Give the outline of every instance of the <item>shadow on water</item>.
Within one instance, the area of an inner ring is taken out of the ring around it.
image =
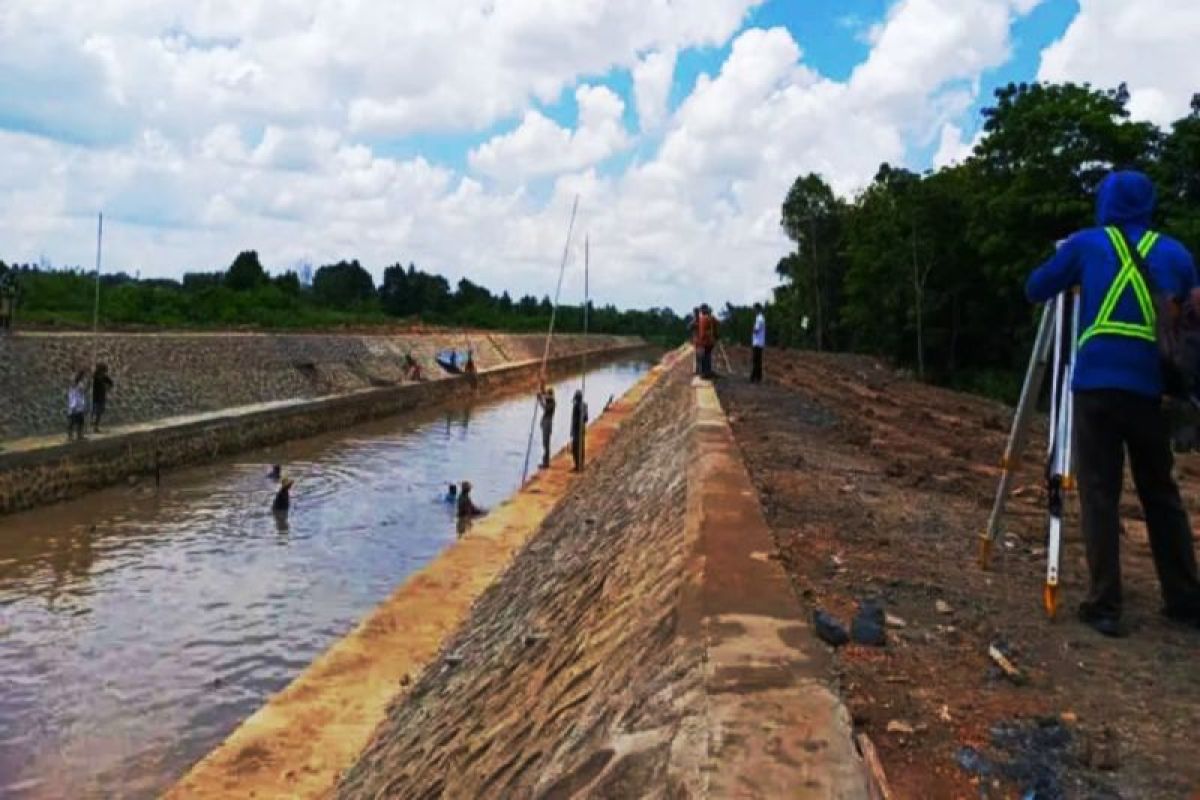
[[[0,519],[0,797],[153,796],[161,791],[413,572],[462,534],[444,497],[448,482],[470,479],[477,504],[490,508],[511,495],[519,482],[533,408],[531,397],[521,395],[477,405],[424,411],[163,476],[161,489],[152,481],[99,492],[76,501]],[[621,395],[648,367],[635,361],[604,366],[588,374],[588,400],[594,420],[610,395]],[[565,445],[569,426],[569,398],[580,382],[577,377],[559,382],[554,445]],[[274,514],[269,508],[278,484],[267,476],[273,462],[295,481],[289,514]],[[540,447],[536,440],[529,468],[536,469]]]

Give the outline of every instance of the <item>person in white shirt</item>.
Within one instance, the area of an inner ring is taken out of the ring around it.
[[[752,339],[752,368],[750,379],[751,383],[760,383],[762,379],[762,368],[763,352],[766,340],[766,322],[761,303],[756,303],[754,307],[755,317]]]
[[[87,395],[86,384],[87,374],[86,370],[78,370],[68,390],[68,441],[80,440],[84,439],[84,432],[85,416],[87,408]]]

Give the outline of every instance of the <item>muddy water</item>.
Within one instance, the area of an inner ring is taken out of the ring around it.
[[[480,405],[419,413],[164,476],[163,484],[110,489],[67,504],[0,519],[0,798],[152,796],[164,789],[416,569],[455,539],[453,511],[439,499],[448,481],[466,478],[475,483],[476,502],[489,507],[511,494],[519,482],[532,412],[530,397],[518,396]],[[633,361],[598,368],[588,376],[587,395],[594,418],[610,396],[620,396],[648,367]],[[291,512],[285,522],[268,512],[274,488],[266,473],[278,461],[296,481]],[[570,396],[580,382],[575,378],[558,383],[557,446],[567,439]]]

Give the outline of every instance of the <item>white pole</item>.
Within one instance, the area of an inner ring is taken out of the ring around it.
[[[99,305],[100,301],[100,286],[103,225],[103,215],[101,211],[98,216],[98,222],[95,277],[95,287],[93,317],[92,369],[94,373],[97,362],[98,334]]]

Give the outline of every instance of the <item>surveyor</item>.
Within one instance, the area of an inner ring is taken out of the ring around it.
[[[541,467],[547,469],[550,465],[550,457],[553,420],[556,408],[556,401],[553,387],[545,385],[544,380],[537,396],[537,401],[542,413],[540,424],[542,433],[543,455]]]
[[[94,432],[99,433],[101,420],[105,412],[108,394],[114,385],[114,380],[109,376],[107,364],[101,363],[96,366],[92,381],[92,420]]]
[[[702,378],[709,379],[713,378],[712,365],[712,353],[718,339],[716,320],[707,304],[701,304],[698,322],[698,339],[700,347],[701,357],[700,373]]]
[[[471,495],[472,484],[468,481],[464,480],[462,482],[457,501],[457,518],[464,519],[480,516],[487,512],[474,505]]]
[[[1169,430],[1163,407],[1164,381],[1160,349],[1156,341],[1157,299],[1169,298],[1162,311],[1183,300],[1198,282],[1192,257],[1180,243],[1149,228],[1156,195],[1151,181],[1139,172],[1119,171],[1106,176],[1098,191],[1097,226],[1079,231],[1061,244],[1055,254],[1029,277],[1025,291],[1032,302],[1046,301],[1074,286],[1080,286],[1080,334],[1072,387],[1082,524],[1090,579],[1088,597],[1079,607],[1079,619],[1106,636],[1121,636],[1122,593],[1119,553],[1121,523],[1119,517],[1125,450],[1145,516],[1166,617],[1200,627],[1200,584],[1189,519],[1172,473],[1173,463]]]
[[[289,511],[290,505],[290,491],[294,483],[292,479],[286,477],[281,480],[280,486],[274,498],[272,505],[272,511],[277,514],[285,514]]]
[[[573,397],[571,420],[571,448],[574,466],[574,471],[578,472],[582,470],[584,465],[584,452],[586,429],[588,418],[587,407],[581,390],[576,390]]]
[[[762,303],[754,303],[755,318],[752,336],[752,365],[750,379],[751,383],[760,383],[762,379],[763,356],[766,340],[766,323]]]
[[[689,338],[693,348],[694,364],[694,374],[699,375],[701,371],[701,348],[699,340],[699,325],[700,307],[695,307],[692,312],[687,323]]]
[[[87,399],[87,391],[86,387],[87,371],[82,369],[77,371],[68,389],[68,441],[83,440],[86,421]]]

